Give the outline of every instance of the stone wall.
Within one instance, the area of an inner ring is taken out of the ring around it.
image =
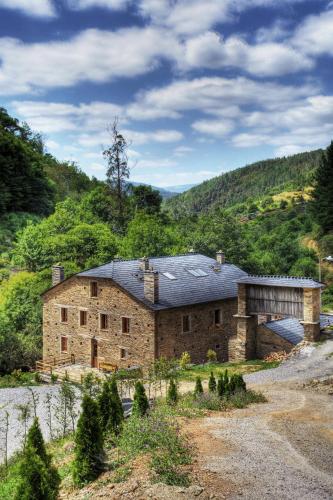
[[[292,343],[284,339],[265,326],[266,325],[262,324],[257,327],[256,350],[256,354],[257,358],[262,359],[266,356],[274,352],[284,351],[288,353],[291,351],[294,346]]]
[[[101,279],[93,280],[98,282],[98,297],[94,298],[90,297],[90,279],[75,276],[51,290],[44,296],[43,319],[43,360],[61,357],[61,337],[65,335],[68,339],[68,355],[75,355],[75,362],[82,362],[90,366],[92,353],[92,338],[96,339],[98,348],[98,361],[103,361],[115,364],[122,368],[135,365],[147,365],[155,356],[155,322],[154,313],[135,300],[110,281]],[[122,316],[130,318],[131,328],[129,335],[122,333]],[[100,329],[99,313],[108,314],[108,327],[105,331]],[[87,326],[79,326],[79,312],[81,308],[87,310]],[[62,306],[68,308],[68,320],[66,324],[60,322],[60,310]],[[128,353],[127,359],[120,359],[120,349],[126,349]]]
[[[200,363],[206,361],[206,356],[208,349],[212,349],[216,352],[219,361],[227,361],[229,358],[229,341],[232,336],[236,335],[236,321],[233,316],[237,311],[237,299],[229,299],[231,300],[220,301],[158,312],[157,317],[157,356],[164,356],[170,358],[174,357],[179,358],[183,352],[187,351],[191,356],[192,363]],[[190,315],[190,331],[182,333],[182,319],[184,315]],[[221,324],[215,326],[214,313],[215,309],[221,309]]]

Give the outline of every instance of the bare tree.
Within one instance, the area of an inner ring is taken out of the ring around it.
[[[112,193],[115,193],[118,224],[120,229],[122,229],[124,225],[124,216],[125,194],[126,186],[125,181],[129,178],[130,172],[127,154],[128,143],[122,134],[118,131],[118,120],[116,117],[113,123],[108,129],[111,137],[111,146],[104,150],[103,155],[108,164],[108,167],[106,175],[107,179],[107,183]]]

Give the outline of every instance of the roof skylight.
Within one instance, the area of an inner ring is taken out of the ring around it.
[[[188,269],[188,272],[194,276],[197,277],[201,277],[208,276],[208,273],[199,268],[195,268],[197,269]]]
[[[176,280],[177,278],[175,276],[168,272],[161,273],[164,275],[164,276],[171,280]]]

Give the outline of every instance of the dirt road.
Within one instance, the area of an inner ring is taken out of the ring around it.
[[[304,383],[314,377],[333,375],[333,342],[329,341],[315,349],[277,369],[251,375],[246,378],[248,383],[252,388],[263,391],[270,402],[241,410],[236,410],[226,415],[203,419],[192,432],[199,452],[199,468],[216,474],[213,487],[216,498],[239,499],[289,499],[316,500],[333,498],[333,385],[324,393],[315,388],[304,387]]]

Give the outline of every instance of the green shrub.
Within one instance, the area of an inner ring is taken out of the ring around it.
[[[253,403],[262,403],[267,402],[266,397],[261,393],[250,390],[246,391],[240,390],[242,391],[237,391],[232,395],[228,399],[226,403],[227,407],[234,408],[244,408]]]
[[[216,385],[216,380],[214,376],[213,372],[211,372],[208,384],[209,392],[213,393],[216,392],[217,384]]]
[[[51,383],[54,384],[56,383],[58,379],[58,375],[57,375],[53,373],[51,373],[50,380],[51,378]]]
[[[217,361],[217,355],[215,351],[211,349],[209,349],[206,356],[209,363],[216,363]]]
[[[35,372],[34,375],[34,379],[37,384],[39,384],[43,381],[42,380],[41,376],[39,372]]]
[[[196,380],[194,392],[194,396],[197,397],[198,395],[203,393],[203,389],[202,382],[200,377],[197,377]]]
[[[187,352],[183,352],[179,361],[179,366],[180,364],[181,369],[186,370],[190,364],[191,362],[191,357],[189,353]]]
[[[169,405],[173,405],[177,404],[178,398],[178,392],[176,383],[174,379],[171,379],[170,382],[168,389],[167,396],[167,402]]]
[[[79,418],[77,429],[75,435],[75,446],[74,450],[75,456],[73,464],[73,478],[74,484],[81,486],[97,478],[103,467],[103,442],[102,431],[100,425],[99,409],[97,403],[87,394],[85,394],[82,401],[82,412]]]
[[[124,417],[122,403],[118,393],[116,381],[114,378],[110,381],[105,381],[102,387],[102,390],[98,397],[98,402],[101,426],[103,432],[117,435],[120,433],[121,427]]]
[[[189,474],[180,471],[177,467],[174,462],[174,457],[168,453],[159,450],[159,451],[153,453],[151,463],[151,467],[156,476],[156,481],[165,483],[165,484],[173,486],[178,486],[187,487],[190,485]]]
[[[55,500],[58,494],[60,479],[56,469],[52,466],[51,457],[47,454],[42,434],[39,425],[38,419],[36,417],[28,433],[25,449],[19,465],[18,474],[19,480],[15,500]]]
[[[225,376],[222,372],[219,376],[217,386],[217,393],[220,398],[224,397],[226,395],[227,389]]]
[[[143,385],[139,380],[135,385],[135,391],[133,401],[132,411],[132,415],[141,416],[145,416],[149,408],[149,404],[148,399],[146,395],[144,386]]]

